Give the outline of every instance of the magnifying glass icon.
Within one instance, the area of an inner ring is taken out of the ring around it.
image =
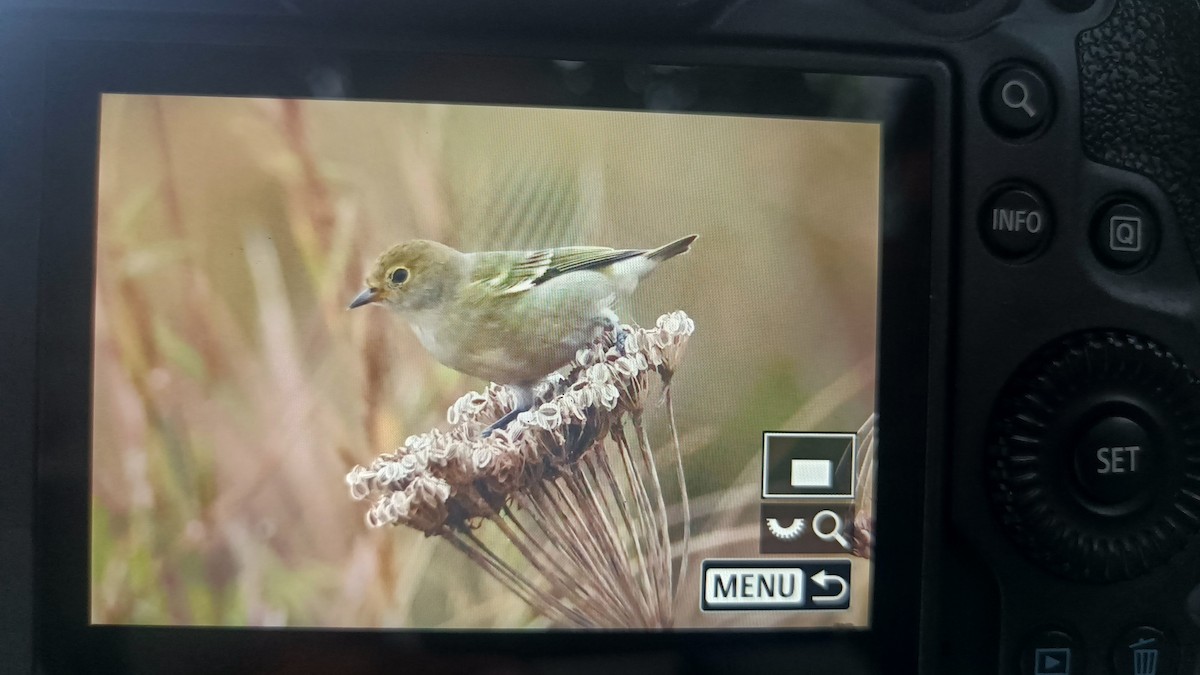
[[[1030,95],[1029,88],[1022,82],[1016,79],[1012,79],[1005,83],[1001,90],[1001,100],[1007,106],[1013,109],[1021,109],[1031,118],[1035,117],[1037,112],[1029,102]]]
[[[848,551],[852,549],[852,545],[845,537],[842,533],[844,527],[844,523],[841,517],[835,512],[829,510],[825,510],[818,513],[812,520],[812,530],[817,537],[824,541],[835,541]],[[833,527],[828,529],[822,527],[821,523],[826,521],[832,521]]]

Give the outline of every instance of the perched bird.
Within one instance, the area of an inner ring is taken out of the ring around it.
[[[366,279],[366,287],[348,306],[352,309],[376,302],[390,308],[406,319],[423,346],[440,362],[460,372],[511,386],[519,404],[486,431],[503,427],[533,404],[533,386],[544,376],[568,363],[579,349],[590,344],[605,330],[616,330],[620,324],[612,307],[618,297],[631,294],[642,280],[663,261],[687,251],[698,236],[693,234],[651,250],[594,247],[567,247],[528,251],[503,251],[464,253],[434,241],[414,240],[393,246],[380,255]]]

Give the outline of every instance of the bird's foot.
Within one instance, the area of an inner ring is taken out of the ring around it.
[[[616,314],[609,309],[602,315],[601,320],[604,329],[613,333],[614,343],[622,357],[627,355],[625,344],[628,337],[629,333],[620,322]]]
[[[513,409],[504,415],[489,426],[481,433],[481,437],[486,438],[490,436],[493,431],[505,428],[522,413],[528,411],[533,407],[533,397],[532,390],[527,387],[519,387],[513,386],[512,390],[516,397],[517,401]]]
[[[619,324],[614,329],[615,333],[614,338],[615,344],[621,356],[626,356],[627,353],[625,345],[629,335],[629,331],[625,330],[624,327]]]
[[[514,409],[497,420],[481,432],[481,437],[486,438],[490,436],[494,430],[506,428],[519,414],[528,409]]]

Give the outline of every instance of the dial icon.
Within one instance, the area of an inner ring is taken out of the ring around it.
[[[766,525],[770,533],[775,537],[783,541],[791,541],[796,539],[802,535],[805,530],[806,526],[804,519],[798,518],[793,519],[787,526],[783,526],[777,518],[766,518]]]

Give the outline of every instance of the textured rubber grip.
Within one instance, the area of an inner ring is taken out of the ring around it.
[[[1108,20],[1079,34],[1077,45],[1080,73],[1082,142],[1085,153],[1094,161],[1144,175],[1156,183],[1168,197],[1187,242],[1194,263],[1200,273],[1200,0],[1119,0]]]

